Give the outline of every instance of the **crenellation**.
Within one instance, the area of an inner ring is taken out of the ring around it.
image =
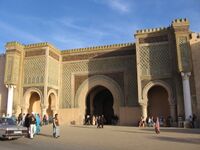
[[[162,27],[158,28],[153,28],[138,30],[137,29],[136,34],[150,33],[151,33],[155,32],[168,30],[168,28],[166,27]]]
[[[89,47],[85,48],[81,48],[73,49],[64,50],[60,53],[64,54],[76,52],[92,51],[98,50],[96,51],[100,50],[114,48],[121,48],[129,46],[133,46],[135,44],[133,43],[122,43],[120,44],[114,44],[110,45],[98,46]]]

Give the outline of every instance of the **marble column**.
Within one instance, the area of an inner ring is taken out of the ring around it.
[[[146,120],[147,116],[147,104],[142,104],[141,107],[142,111],[142,115]]]
[[[6,113],[8,117],[11,117],[12,116],[13,108],[13,100],[14,90],[15,86],[13,85],[6,85],[7,89],[8,87],[8,91],[7,106],[7,113]]]
[[[189,78],[191,74],[190,72],[187,73],[181,72],[183,85],[183,88],[184,102],[185,116],[185,120],[188,120],[191,115],[192,117],[192,111],[191,100],[190,85]]]

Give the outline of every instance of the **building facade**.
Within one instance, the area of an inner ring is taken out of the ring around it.
[[[118,116],[118,124],[123,125],[136,125],[140,117],[157,116],[167,118],[170,116],[174,121],[174,125],[178,125],[178,118],[182,117],[183,119],[188,120],[194,113],[197,117],[197,124],[199,124],[200,116],[200,82],[198,79],[200,67],[200,62],[198,58],[200,55],[200,40],[199,35],[194,33],[189,30],[189,21],[186,19],[175,19],[169,27],[139,30],[134,34],[136,43],[118,44],[85,48],[66,50],[60,50],[48,43],[41,43],[25,45],[15,42],[8,42],[6,45],[6,52],[0,56],[0,113],[9,115],[13,114],[17,115],[21,112],[26,113],[36,112],[43,115],[47,114],[51,116],[56,113],[60,114],[62,123],[68,123],[83,124],[84,115],[99,115],[103,114],[108,124],[112,123],[112,118]]]

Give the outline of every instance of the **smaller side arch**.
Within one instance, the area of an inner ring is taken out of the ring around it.
[[[155,80],[157,81],[152,81],[147,84],[143,89],[142,96],[143,100],[142,104],[147,104],[148,102],[148,91],[154,86],[160,86],[164,88],[165,88],[166,92],[167,90],[168,96],[168,100],[170,105],[174,105],[175,104],[173,96],[173,93],[171,88],[168,83],[165,82],[160,80]]]
[[[22,105],[22,110],[23,112],[27,112],[30,102],[29,99],[30,101],[31,94],[35,92],[39,95],[41,102],[40,103],[42,107],[44,100],[44,98],[42,93],[39,89],[35,88],[31,88],[27,89],[25,93],[24,93]]]
[[[139,104],[140,104],[142,108],[141,112],[142,110],[142,117],[143,115],[146,119],[147,117],[147,113],[148,97],[148,91],[154,86],[160,86],[162,87],[167,91],[168,95],[168,100],[170,107],[170,114],[175,121],[176,115],[176,107],[175,98],[174,98],[172,89],[169,84],[161,80],[154,80],[156,81],[151,81],[143,88],[142,93],[142,98],[143,99],[139,100]]]
[[[58,97],[57,93],[55,89],[50,89],[48,92],[47,97],[48,95],[48,100],[50,96],[51,98],[51,109],[54,110],[58,110]]]

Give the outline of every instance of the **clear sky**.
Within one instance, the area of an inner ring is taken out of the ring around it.
[[[41,42],[50,42],[56,47],[62,50],[67,49],[103,45],[118,43],[134,42],[134,34],[137,29],[152,28],[156,27],[169,26],[172,20],[176,18],[188,18],[191,24],[190,29],[196,32],[200,32],[200,0],[0,0],[0,53],[4,52],[6,42],[13,41],[17,41],[26,44]]]

